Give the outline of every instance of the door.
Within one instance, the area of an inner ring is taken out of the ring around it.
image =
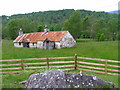
[[[23,42],[23,47],[28,47],[29,49],[29,42]]]
[[[30,48],[29,47],[29,42],[27,42],[26,45],[26,47]]]
[[[49,41],[46,41],[46,49],[49,49]]]

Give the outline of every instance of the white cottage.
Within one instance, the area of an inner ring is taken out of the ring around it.
[[[56,49],[68,47],[72,47],[75,46],[76,42],[73,37],[69,32],[70,31],[49,31],[49,28],[46,27],[44,30],[44,32],[27,33],[25,33],[23,34],[22,30],[20,28],[19,35],[13,42],[14,42],[14,46],[17,47],[30,47],[30,48],[34,47],[44,49],[53,49],[57,48]]]

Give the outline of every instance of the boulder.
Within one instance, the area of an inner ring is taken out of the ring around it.
[[[87,75],[80,73],[76,74],[72,74],[66,73],[62,70],[58,69],[58,70],[56,69],[52,69],[54,70],[46,71],[43,73],[32,74],[29,78],[28,80],[21,82],[19,83],[24,84],[25,84],[25,88],[39,88],[43,89],[52,88],[105,88],[103,87],[108,88],[114,88],[114,84],[112,82],[108,82],[101,79],[95,76],[91,75]]]
[[[43,73],[32,74],[29,78],[25,84],[25,88],[66,88],[66,83],[65,72],[64,72],[61,70],[49,70],[51,71],[46,71]]]

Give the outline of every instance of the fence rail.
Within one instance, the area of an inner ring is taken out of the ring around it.
[[[102,73],[110,75],[120,75],[120,70],[117,68],[120,68],[117,64],[120,63],[120,61],[111,60],[103,59],[91,58],[83,57],[79,57],[76,55],[72,57],[58,57],[42,58],[38,58],[22,59],[18,59],[4,60],[0,60],[0,62],[4,63],[7,62],[16,62],[17,60],[17,64],[0,64],[0,65],[2,68],[0,69],[1,71],[0,73],[17,73],[21,72],[26,69],[32,69],[49,68],[63,68],[65,70],[74,70],[87,71],[99,73]],[[68,60],[66,62],[65,59],[66,59],[72,59],[72,61]],[[37,61],[36,63],[34,62],[35,63],[30,63],[32,61]],[[29,61],[29,63],[27,63],[24,61]],[[115,63],[113,64],[109,64],[109,62],[111,63]],[[50,61],[52,60],[56,60],[56,61]],[[35,65],[40,65],[38,66],[33,66]],[[19,71],[14,71],[16,70],[21,70]],[[60,60],[60,61],[57,61],[58,60]],[[63,60],[65,61],[61,61],[62,60]],[[29,65],[31,66],[26,66]],[[99,62],[103,62],[101,63]],[[103,63],[104,62],[104,65]],[[13,71],[10,71],[11,70]]]

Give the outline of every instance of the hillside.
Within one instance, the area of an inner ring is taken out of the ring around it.
[[[76,38],[88,38],[106,40],[116,40],[118,36],[117,34],[117,30],[118,16],[117,14],[111,14],[104,12],[99,12],[83,10],[65,9],[64,10],[50,11],[39,12],[35,12],[23,14],[19,14],[8,16],[3,15],[2,18],[2,30],[3,28],[2,37],[4,39],[15,39],[17,35],[18,37],[18,32],[20,28],[23,28],[25,34],[26,33],[35,32],[39,32],[43,31],[44,25],[47,24],[50,28],[51,31],[55,31],[66,30],[70,31],[71,34]],[[75,17],[75,12],[79,10],[77,18],[76,15]],[[70,18],[75,18],[76,16],[76,21],[73,19]],[[76,24],[78,20],[79,24],[79,25]],[[78,32],[79,33],[74,33],[74,32]],[[76,29],[74,28],[72,27],[76,27]],[[72,20],[74,21],[71,21]],[[79,35],[76,35],[77,34]]]
[[[7,23],[7,21],[11,20],[9,19],[23,18],[27,18],[31,21],[33,21],[41,23],[56,24],[61,23],[62,22],[70,16],[75,10],[73,9],[63,9],[65,10],[51,11],[37,12],[28,13],[24,14],[18,14],[10,16],[2,16],[3,23]],[[84,17],[93,15],[97,18],[99,18],[104,17],[109,19],[112,18],[116,18],[117,15],[107,14],[109,13],[104,12],[100,12],[90,11],[84,10],[80,10],[81,14],[81,18],[85,18]]]
[[[120,14],[120,10],[114,10],[116,11],[111,11],[107,13],[116,14]]]

